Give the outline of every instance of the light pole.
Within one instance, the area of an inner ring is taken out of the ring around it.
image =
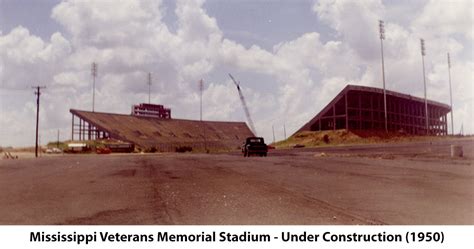
[[[428,116],[429,118],[428,112],[427,93],[426,83],[425,72],[424,57],[426,53],[425,52],[425,46],[424,39],[420,39],[421,49],[422,60],[423,70],[423,75],[424,89],[425,107],[425,123],[426,135],[429,135],[429,123]]]
[[[381,48],[382,68],[383,87],[384,107],[384,112],[385,126],[385,130],[387,134],[388,132],[388,125],[387,114],[386,95],[386,85],[385,81],[384,64],[383,44],[383,41],[385,38],[384,22],[381,20],[379,20],[379,28],[380,36]]]
[[[93,79],[93,91],[92,108],[92,112],[96,111],[95,110],[95,82],[97,74],[97,72],[98,68],[97,63],[93,62],[91,66],[91,72]]]
[[[448,67],[449,80],[450,96],[451,114],[451,125],[452,135],[454,135],[454,130],[453,113],[452,94],[451,76],[450,72],[451,64],[450,59],[450,55],[451,54],[447,53]]]
[[[200,99],[200,120],[202,123],[202,100],[203,86],[203,82],[202,78],[199,82]]]
[[[202,79],[199,82],[200,100],[200,119],[201,127],[203,135],[204,141],[204,148],[206,153],[208,152],[207,148],[207,144],[206,133],[204,123],[202,119],[202,96],[204,88],[204,83]]]
[[[151,97],[150,98],[151,94],[151,89],[152,79],[150,71],[148,74],[148,89],[149,87],[148,92],[148,103],[151,104],[151,99],[150,101]]]
[[[274,125],[272,125],[273,141],[273,145],[275,142],[275,138]]]

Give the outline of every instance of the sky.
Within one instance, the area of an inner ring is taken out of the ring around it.
[[[420,38],[425,39],[426,49],[425,64],[428,98],[449,105],[449,93],[447,53],[451,56],[451,69],[455,134],[463,127],[465,133],[472,134],[474,130],[473,109],[473,3],[469,0],[444,0],[390,1],[374,0],[356,1],[334,0],[232,0],[226,1],[206,0],[0,0],[0,146],[29,146],[35,143],[36,100],[32,86],[47,86],[42,91],[40,109],[40,129],[41,143],[55,141],[59,129],[61,140],[71,139],[71,116],[69,109],[92,110],[92,79],[90,70],[92,61],[98,63],[98,74],[96,82],[96,111],[129,114],[131,105],[148,101],[147,73],[152,73],[151,101],[170,107],[174,118],[199,119],[199,80],[203,79],[205,85],[203,95],[203,118],[207,120],[230,121],[247,121],[236,89],[228,75],[230,73],[239,80],[258,134],[272,142],[272,125],[275,129],[276,140],[284,139],[284,126],[288,137],[315,115],[348,84],[382,87],[381,57],[378,21],[385,20],[384,52],[386,85],[387,89],[423,98],[423,77]]]

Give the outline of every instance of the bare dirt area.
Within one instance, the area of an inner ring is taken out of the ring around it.
[[[0,160],[0,224],[474,224],[474,139],[453,139],[444,141],[418,142],[399,144],[376,144],[353,146],[272,150],[267,157],[244,158],[239,153],[215,154],[189,154],[63,155],[15,160]],[[449,158],[450,144],[458,144],[463,146],[465,156],[461,158]]]

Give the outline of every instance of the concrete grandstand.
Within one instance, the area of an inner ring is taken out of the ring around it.
[[[193,148],[193,150],[226,150],[237,149],[247,136],[253,136],[253,134],[245,122],[200,121],[179,119],[170,119],[142,116],[106,113],[93,112],[71,109],[72,119],[72,130],[71,139],[76,141],[104,139],[115,139],[131,143],[142,150],[173,151],[180,147],[187,146]]]
[[[352,85],[347,85],[338,95],[313,118],[298,130],[295,134],[302,131],[315,131],[345,129],[348,130],[385,130],[385,118],[383,90],[378,88]],[[387,127],[389,132],[400,132],[417,135],[447,135],[447,115],[451,110],[451,106],[427,99],[428,113],[428,126],[426,126],[425,105],[425,99],[420,98],[405,94],[392,91],[386,91],[387,113]]]

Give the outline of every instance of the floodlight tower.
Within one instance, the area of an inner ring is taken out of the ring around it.
[[[386,95],[386,85],[385,81],[384,64],[383,42],[383,41],[385,38],[385,32],[384,25],[384,21],[380,20],[379,21],[379,29],[381,46],[381,50],[382,66],[382,70],[383,86],[384,106],[384,110],[385,126],[385,130],[387,134],[388,132],[388,125],[387,114]]]
[[[422,60],[423,70],[423,75],[424,89],[425,107],[425,124],[426,134],[429,135],[429,123],[428,116],[429,118],[428,112],[427,93],[426,82],[425,73],[424,56],[426,55],[425,50],[425,44],[424,39],[420,39],[421,49]]]
[[[92,108],[92,112],[96,111],[95,110],[95,84],[97,73],[98,67],[97,63],[93,62],[91,66],[91,74],[93,78],[93,93]]]
[[[273,139],[273,143],[275,143],[275,137],[274,126],[272,123],[272,127]]]
[[[451,127],[452,135],[454,135],[454,130],[453,113],[452,94],[451,76],[450,70],[451,68],[450,55],[451,54],[447,53],[448,67],[449,80],[450,96],[451,114]]]
[[[148,103],[151,104],[151,89],[152,79],[150,71],[148,74],[148,89],[149,87],[148,92]]]
[[[202,97],[204,85],[203,86],[203,81],[202,78],[199,82],[200,99],[200,121],[202,121]]]
[[[201,79],[198,84],[200,93],[200,121],[203,135],[204,141],[204,148],[207,153],[208,153],[207,145],[206,132],[204,124],[202,118],[202,98],[204,87],[204,83],[202,79]]]

